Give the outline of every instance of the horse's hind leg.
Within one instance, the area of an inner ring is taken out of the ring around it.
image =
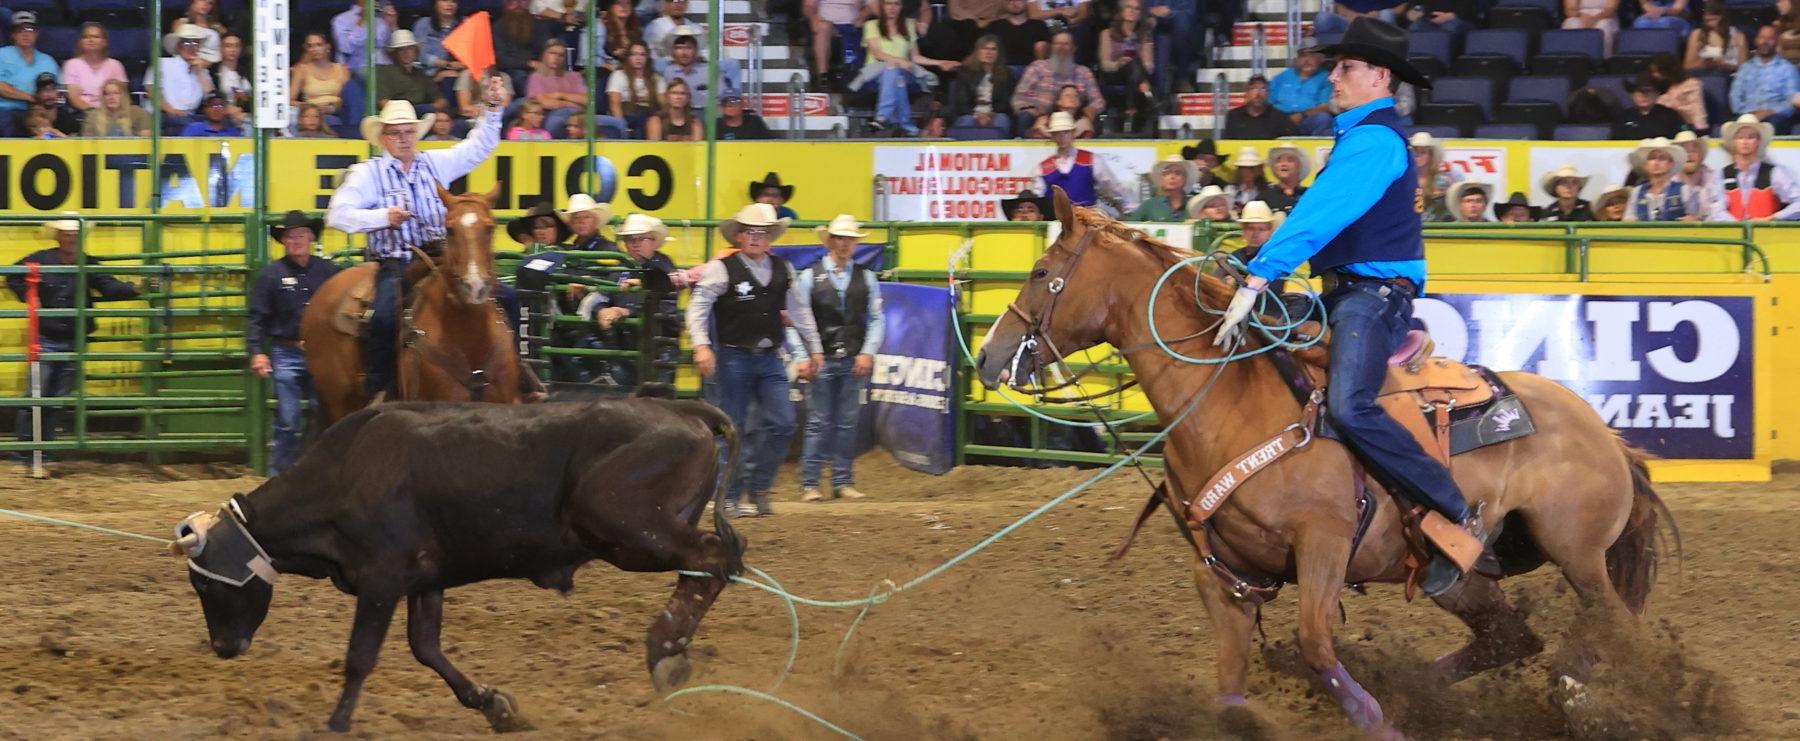
[[[1317,675],[1329,693],[1353,723],[1374,738],[1405,738],[1387,723],[1381,705],[1349,675],[1335,654],[1331,621],[1337,616],[1338,596],[1344,582],[1351,542],[1345,534],[1324,533],[1314,529],[1301,531],[1295,546],[1300,602],[1299,644],[1303,660]]]
[[[1541,652],[1545,646],[1525,621],[1525,613],[1509,604],[1496,579],[1479,574],[1470,574],[1455,588],[1434,599],[1438,605],[1455,615],[1471,629],[1473,636],[1467,645],[1436,660],[1433,666],[1448,675],[1454,683],[1474,675]]]
[[[410,648],[415,658],[438,673],[451,688],[462,705],[483,712],[495,732],[505,732],[531,730],[532,726],[517,714],[517,703],[508,695],[495,688],[484,688],[470,680],[451,664],[440,648],[443,598],[442,590],[413,595],[408,598],[408,615],[407,634]]]

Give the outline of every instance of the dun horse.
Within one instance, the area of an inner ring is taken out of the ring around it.
[[[1024,389],[1027,378],[1061,360],[1056,355],[1106,343],[1121,350],[1162,423],[1171,424],[1200,392],[1208,395],[1179,420],[1164,447],[1172,494],[1180,499],[1199,498],[1195,487],[1301,418],[1302,406],[1266,354],[1221,365],[1187,364],[1158,349],[1149,332],[1148,313],[1154,309],[1159,333],[1186,355],[1218,359],[1211,329],[1218,317],[1197,307],[1198,301],[1218,312],[1229,302],[1234,288],[1209,274],[1173,276],[1152,310],[1148,298],[1158,277],[1186,255],[1120,226],[1091,209],[1075,209],[1059,188],[1053,199],[1062,234],[1037,263],[1010,310],[993,325],[977,360],[978,374],[989,389],[1005,382]],[[1643,608],[1654,578],[1657,514],[1665,511],[1651,488],[1641,453],[1629,449],[1578,394],[1533,373],[1499,374],[1534,417],[1537,433],[1457,455],[1452,470],[1466,497],[1481,504],[1488,530],[1505,521],[1500,560],[1506,576],[1530,571],[1548,561],[1556,564],[1583,600],[1628,627]],[[1194,530],[1227,569],[1297,584],[1300,595],[1299,647],[1305,662],[1352,720],[1374,736],[1399,735],[1384,719],[1380,705],[1345,672],[1334,652],[1331,621],[1338,616],[1339,591],[1347,583],[1405,581],[1408,573],[1402,512],[1389,496],[1371,496],[1376,510],[1359,547],[1351,548],[1359,524],[1355,479],[1365,476],[1343,444],[1315,438],[1247,479],[1213,514],[1209,527]],[[1497,579],[1471,571],[1459,585],[1435,600],[1469,626],[1474,636],[1466,646],[1437,660],[1435,666],[1455,681],[1537,653],[1544,646],[1504,595]],[[1243,706],[1255,601],[1235,597],[1214,567],[1195,557],[1194,578],[1216,632],[1218,701],[1224,706]]]
[[[404,281],[417,279],[408,308],[411,317],[400,321],[397,386],[400,400],[445,400],[517,403],[519,366],[503,313],[491,299],[496,281],[493,265],[492,236],[495,224],[491,211],[499,193],[499,186],[485,195],[455,195],[439,187],[438,194],[445,204],[445,252],[432,265],[417,256]],[[339,327],[338,315],[350,293],[373,283],[378,265],[368,262],[334,276],[316,294],[303,317],[301,334],[305,353],[323,409],[321,428],[370,403],[361,378],[363,366],[358,338]]]

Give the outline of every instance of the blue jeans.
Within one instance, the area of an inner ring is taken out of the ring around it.
[[[1412,501],[1429,505],[1459,523],[1468,513],[1466,501],[1446,468],[1429,455],[1407,431],[1376,403],[1376,396],[1386,377],[1388,357],[1399,347],[1408,332],[1413,311],[1411,295],[1403,289],[1384,282],[1364,281],[1338,287],[1324,297],[1331,330],[1327,413],[1348,445],[1356,451],[1384,484],[1391,486]]]
[[[882,71],[878,77],[864,84],[862,90],[866,91],[871,86],[876,86],[877,95],[876,120],[893,124],[909,135],[918,133],[918,128],[912,121],[910,95],[921,89],[918,81],[909,71],[898,68],[887,68]]]
[[[1311,136],[1327,136],[1332,134],[1335,119],[1331,113],[1323,111],[1304,116],[1298,124],[1299,131],[1303,134]]]
[[[993,113],[991,126],[1006,132],[1004,136],[1011,136],[1012,128],[1011,129],[1012,119],[1008,114],[1000,113]],[[977,125],[975,115],[969,114],[960,116],[954,122],[955,127],[972,127]]]
[[[70,395],[74,389],[76,377],[76,366],[74,361],[54,361],[42,360],[40,364],[42,395],[46,397],[58,397]],[[31,414],[32,407],[20,407],[16,415],[15,434],[18,441],[32,441]],[[44,405],[42,415],[42,440],[47,441],[54,440],[56,423],[61,407]],[[73,352],[74,340],[40,338],[40,348],[43,353],[58,353]],[[29,375],[24,390],[29,394]],[[22,458],[28,454],[20,452]]]
[[[1417,32],[1441,31],[1451,35],[1453,46],[1460,47],[1463,39],[1472,26],[1468,21],[1459,17],[1442,24],[1433,23],[1427,15],[1420,18],[1409,26],[1408,30]]]
[[[574,114],[580,112],[579,108],[570,107],[551,110],[546,113],[544,127],[550,133],[553,138],[560,138],[565,131],[568,120]]]
[[[406,264],[398,259],[386,259],[379,263],[373,309],[363,347],[365,378],[365,393],[371,397],[387,388],[396,373],[396,362],[398,331],[397,321],[400,283],[404,278]]]
[[[299,347],[277,343],[271,349],[270,356],[276,401],[276,416],[273,423],[273,448],[269,466],[271,476],[278,475],[294,464],[300,454],[307,424],[302,405],[302,401],[316,409],[318,401],[303,353]]]
[[[779,350],[749,351],[723,345],[714,345],[716,372],[712,380],[718,405],[730,418],[739,434],[744,464],[728,490],[727,499],[735,504],[745,491],[756,493],[768,491],[787,452],[795,427],[795,415],[783,358]],[[750,407],[753,400],[760,408],[759,419],[750,420]]]
[[[828,455],[831,459],[833,487],[851,486],[854,482],[852,468],[857,445],[857,429],[860,418],[865,379],[852,374],[853,357],[827,359],[818,375],[809,384],[807,403],[807,417],[800,480],[802,488],[818,488],[820,480],[820,471]]]

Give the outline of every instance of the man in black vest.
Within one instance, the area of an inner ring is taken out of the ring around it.
[[[854,487],[852,468],[857,445],[857,428],[874,359],[883,341],[884,325],[880,292],[875,273],[855,263],[853,254],[859,239],[868,236],[851,214],[841,214],[817,229],[828,250],[819,263],[799,273],[799,283],[808,288],[809,306],[818,325],[825,361],[811,380],[807,398],[807,417],[800,480],[803,501],[816,502],[825,499],[819,487],[821,468],[827,456],[831,457],[833,496],[858,500],[866,496]],[[799,351],[799,336],[789,329],[789,346],[796,362],[808,362]]]
[[[808,288],[799,282],[789,262],[771,253],[771,243],[784,232],[790,220],[777,217],[774,205],[752,202],[718,227],[723,237],[739,249],[737,253],[704,264],[688,307],[687,320],[696,370],[712,384],[714,402],[731,418],[745,445],[744,466],[728,490],[726,506],[728,515],[774,514],[769,489],[791,439],[796,421],[782,351],[784,309],[807,350],[808,360],[803,363],[801,377],[810,377],[824,361],[820,340],[808,302]],[[748,424],[752,400],[760,406],[763,415],[760,426]],[[740,501],[748,490],[755,509]]]
[[[298,210],[288,212],[282,222],[270,228],[272,236],[284,246],[284,257],[267,265],[257,277],[248,299],[245,336],[252,371],[265,379],[273,375],[277,402],[272,453],[269,465],[270,476],[279,475],[298,458],[306,424],[301,407],[302,398],[316,407],[318,402],[299,340],[301,319],[312,296],[339,268],[328,260],[311,256],[313,240],[324,231],[322,219],[310,219]]]

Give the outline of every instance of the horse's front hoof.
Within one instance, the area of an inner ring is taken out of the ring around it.
[[[652,679],[659,691],[668,691],[678,688],[686,683],[691,673],[691,664],[686,656],[681,654],[674,654],[666,657],[658,661],[652,669]]]
[[[351,727],[351,721],[347,718],[339,718],[335,716],[328,721],[327,727],[331,731],[337,733],[348,733]]]
[[[489,723],[492,730],[497,733],[507,733],[533,730],[533,726],[520,715],[516,701],[503,691],[491,688],[484,693],[481,711]]]

